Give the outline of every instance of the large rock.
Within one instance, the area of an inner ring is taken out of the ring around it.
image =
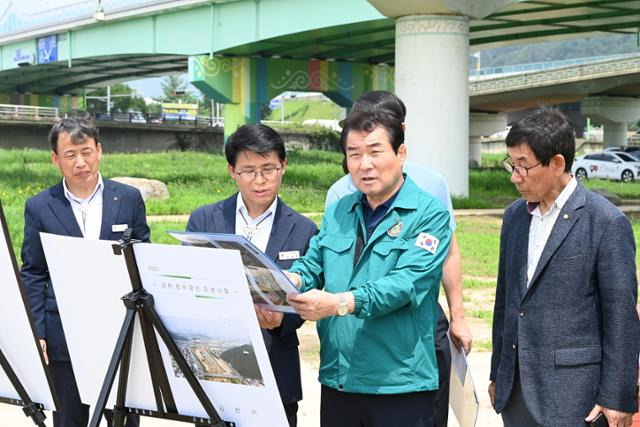
[[[596,188],[595,189],[591,189],[591,192],[592,191],[599,194],[607,199],[612,203],[618,207],[621,203],[621,198],[617,195],[616,194],[604,189]]]
[[[166,184],[158,180],[142,178],[128,177],[117,177],[112,179],[115,181],[135,187],[140,191],[144,200],[164,200],[169,198],[169,192]]]

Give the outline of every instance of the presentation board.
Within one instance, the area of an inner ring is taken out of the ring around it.
[[[42,359],[34,324],[32,320],[26,296],[23,289],[15,255],[12,247],[5,216],[0,202],[0,326],[0,349],[5,356],[19,380],[33,402],[43,405],[45,409],[55,410],[55,402],[52,393],[52,381]],[[0,367],[0,398],[20,400],[20,397],[4,371]]]
[[[154,297],[156,310],[217,411],[223,419],[244,427],[271,425],[287,426],[286,418],[250,297],[243,266],[238,251],[140,243],[133,246],[143,286]],[[120,298],[131,291],[131,283],[123,256],[114,254],[111,242],[41,234],[82,402],[93,405],[97,400],[126,310]],[[128,381],[126,407],[157,411],[141,335],[134,336],[133,351]],[[162,342],[158,336],[160,351],[179,415],[201,417],[208,417]],[[115,387],[107,407],[112,407],[115,402]],[[96,304],[84,304],[88,295]],[[71,261],[64,253],[77,254]]]

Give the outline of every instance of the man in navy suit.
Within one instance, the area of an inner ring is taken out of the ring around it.
[[[146,223],[145,206],[139,190],[101,177],[99,167],[102,151],[96,128],[89,120],[70,118],[56,123],[50,131],[49,138],[52,149],[52,161],[60,170],[63,176],[61,182],[29,199],[25,207],[25,222],[21,272],[34,319],[40,338],[41,347],[53,375],[54,385],[62,407],[53,413],[54,427],[84,427],[88,424],[89,406],[81,402],[72,368],[59,313],[40,238],[39,232],[93,239],[119,240],[127,227],[133,228],[133,238],[149,242],[149,228]],[[127,427],[138,425],[138,416],[127,416]]]
[[[292,263],[306,252],[310,239],[317,231],[316,225],[310,220],[291,209],[277,196],[286,167],[286,153],[284,144],[279,134],[269,127],[261,124],[253,124],[240,127],[227,141],[225,151],[230,176],[236,182],[239,192],[228,198],[213,204],[200,207],[191,214],[187,227],[188,231],[232,233],[244,236],[265,253],[282,269],[288,269]],[[271,312],[255,307],[280,394],[290,426],[296,426],[298,403],[302,398],[297,330],[303,322],[298,315]]]
[[[503,163],[522,198],[511,205],[505,211],[501,235],[499,267],[493,325],[493,348],[489,392],[494,409],[502,415],[505,426],[583,426],[603,412],[609,426],[631,426],[631,415],[637,411],[637,368],[640,343],[640,323],[635,308],[637,297],[635,254],[636,250],[632,227],[622,212],[601,196],[586,190],[570,173],[575,151],[574,132],[568,119],[556,109],[542,108],[514,123],[506,139],[508,156]]]

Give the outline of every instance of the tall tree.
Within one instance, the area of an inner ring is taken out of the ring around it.
[[[189,91],[189,85],[187,81],[186,83],[181,75],[169,75],[171,76],[166,76],[162,79],[161,84],[163,95],[159,100],[163,102],[179,103],[177,102],[198,104],[199,102],[197,97]]]
[[[111,86],[112,104],[111,113],[141,112],[146,115],[148,110],[145,100],[141,97],[137,95],[131,87],[124,83],[121,83]],[[89,97],[104,97],[104,100],[94,99],[88,98],[88,109],[95,112],[106,112],[107,108],[106,104],[107,88],[105,87],[96,90],[89,93]]]

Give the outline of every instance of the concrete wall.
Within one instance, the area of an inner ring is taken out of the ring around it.
[[[196,128],[176,126],[137,124],[113,122],[97,122],[104,152],[123,152],[127,153],[144,152],[160,152],[168,150],[191,150],[222,153],[224,144],[223,127]],[[50,149],[47,137],[53,122],[34,122],[7,120],[0,120],[0,148],[22,148]],[[312,149],[339,150],[337,139],[315,137],[307,133],[283,131],[281,135],[288,149]]]
[[[97,123],[100,133],[100,139],[105,152],[157,152],[169,150],[189,149],[214,152],[221,152],[223,145],[223,128],[196,128],[122,123],[104,122]],[[30,122],[3,120],[0,123],[0,148],[26,148],[49,149],[47,136],[53,122]]]

